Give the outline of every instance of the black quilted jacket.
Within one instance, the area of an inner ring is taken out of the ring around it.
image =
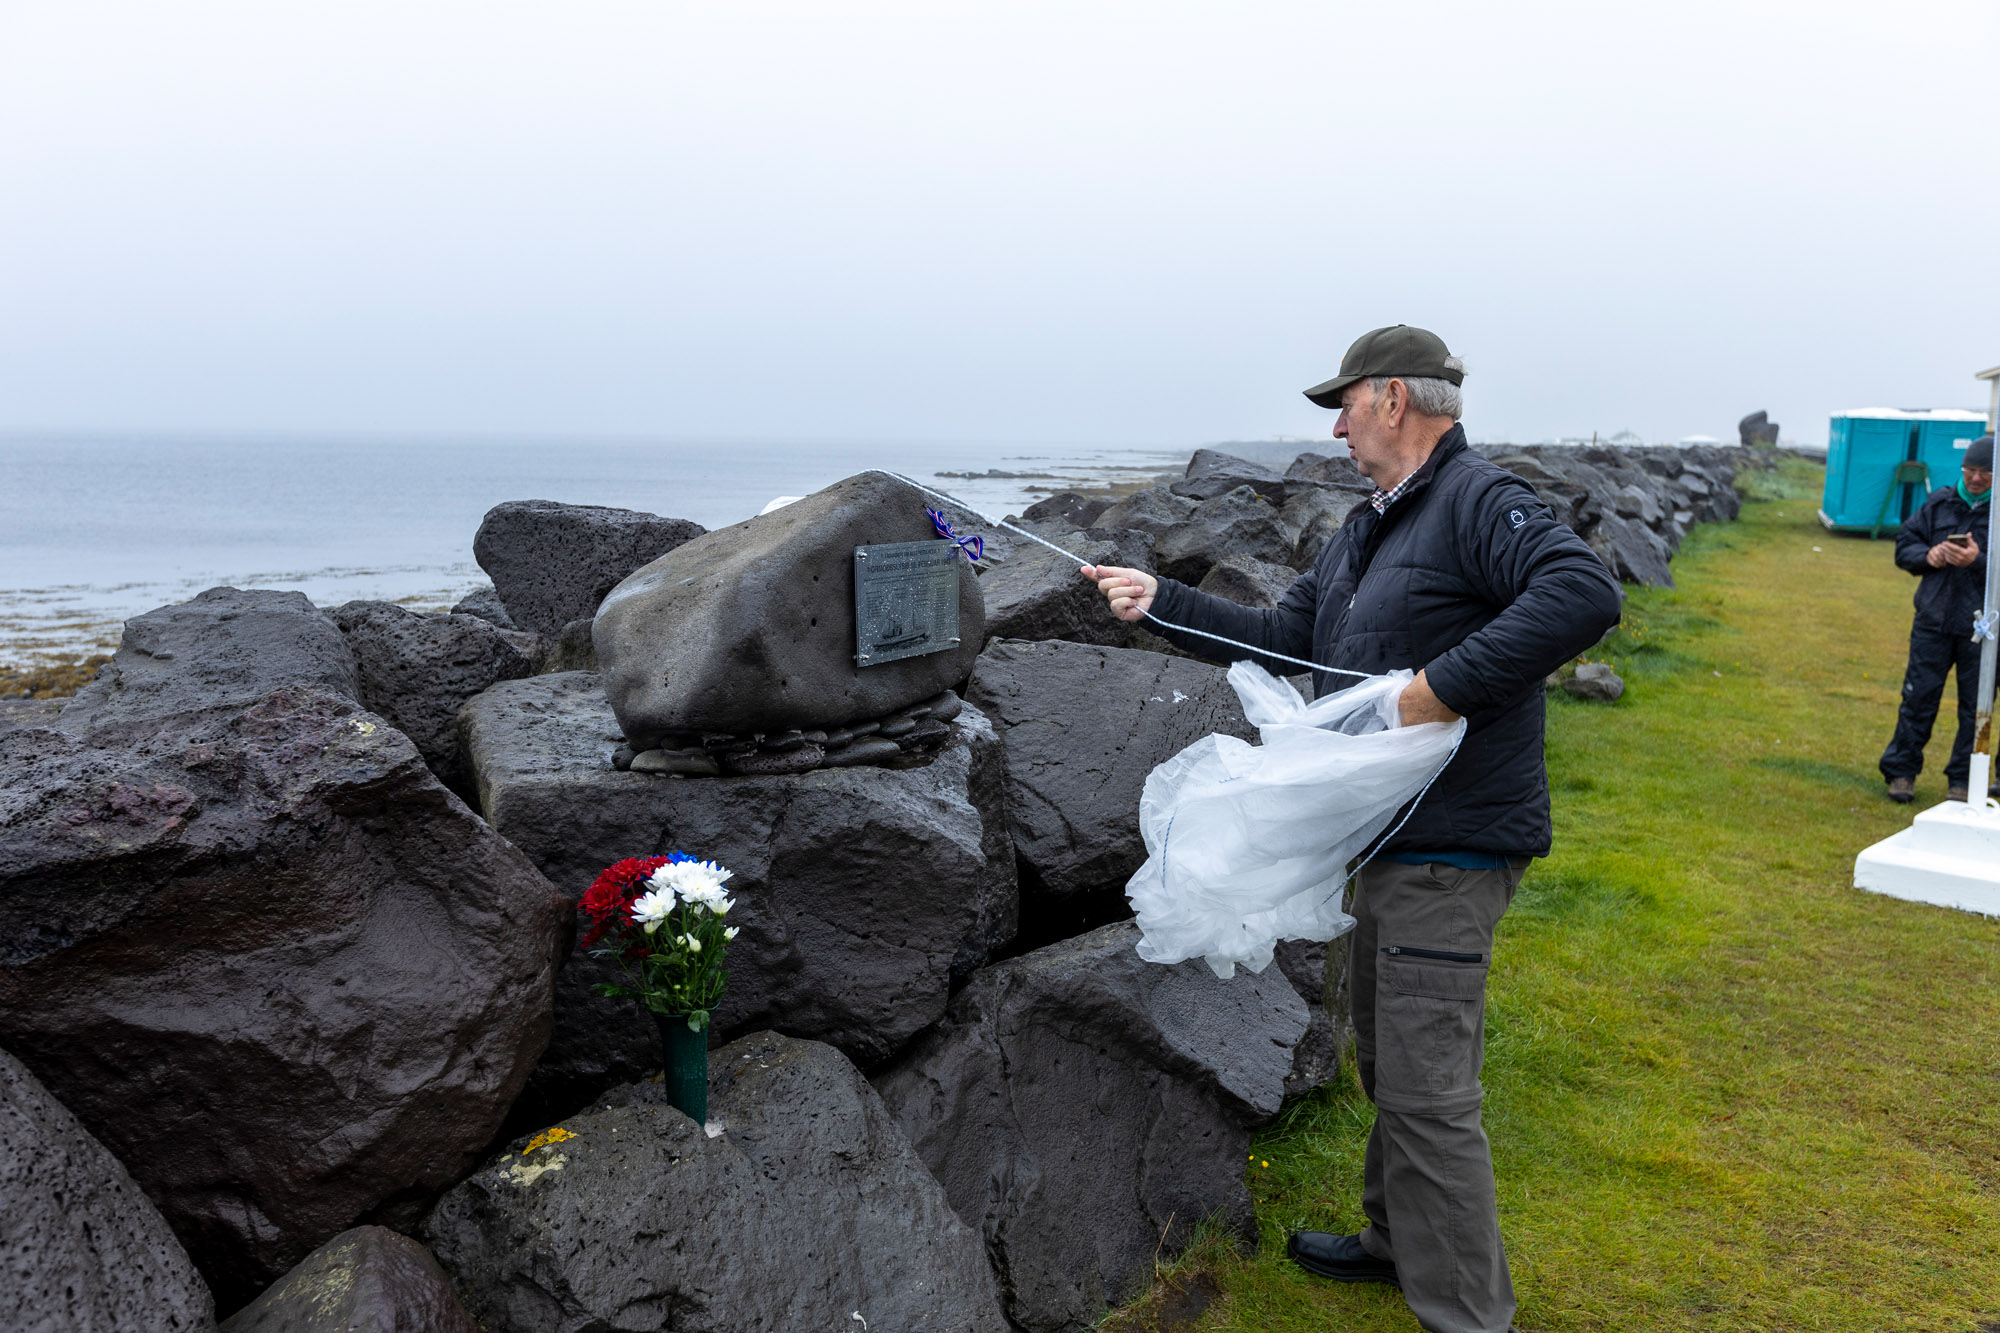
[[[1549,794],[1544,759],[1544,680],[1551,671],[1599,641],[1619,620],[1622,594],[1601,560],[1539,500],[1530,485],[1469,449],[1462,427],[1455,424],[1384,516],[1363,500],[1275,609],[1250,609],[1162,578],[1152,611],[1166,620],[1325,665],[1370,673],[1422,668],[1439,699],[1468,719],[1468,735],[1455,758],[1384,852],[1474,851],[1503,856],[1544,856],[1551,845]],[[1194,636],[1162,631],[1182,648],[1220,663],[1258,656]],[[1329,673],[1315,673],[1315,690],[1324,693],[1354,682]],[[1263,664],[1282,675],[1299,668],[1266,660]]]
[[[1895,557],[1897,565],[1922,578],[1915,595],[1916,618],[1919,625],[1970,638],[1974,619],[1983,607],[1991,501],[1970,508],[1954,486],[1935,491],[1903,524],[1896,543]],[[1978,559],[1970,566],[1932,569],[1927,562],[1928,549],[1952,535],[1970,532],[1981,551]]]

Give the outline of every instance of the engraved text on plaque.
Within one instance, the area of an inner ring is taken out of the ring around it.
[[[960,589],[959,548],[949,541],[931,540],[859,546],[854,555],[857,638],[856,661],[862,667],[949,649],[959,644],[958,614]]]

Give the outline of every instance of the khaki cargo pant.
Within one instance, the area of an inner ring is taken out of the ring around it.
[[[1376,861],[1362,868],[1354,897],[1351,967],[1351,997],[1360,1079],[1378,1114],[1366,1150],[1363,1208],[1368,1224],[1360,1239],[1371,1255],[1395,1262],[1405,1299],[1421,1326],[1432,1333],[1505,1333],[1517,1308],[1499,1229],[1490,1148],[1481,1124],[1484,994],[1494,930],[1521,879],[1521,869],[1466,870],[1442,864],[1404,865]]]

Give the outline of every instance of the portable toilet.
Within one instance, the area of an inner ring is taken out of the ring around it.
[[[1965,450],[1986,428],[1986,414],[1971,410],[1863,408],[1835,414],[1830,422],[1825,489],[1819,519],[1829,530],[1877,534],[1896,530],[1934,488],[1957,483]]]

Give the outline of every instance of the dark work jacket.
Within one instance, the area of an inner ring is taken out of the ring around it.
[[[1973,631],[1973,620],[1983,607],[1991,500],[1970,508],[1954,486],[1934,491],[1903,524],[1896,541],[1895,562],[1903,569],[1922,578],[1915,595],[1916,625],[1969,638]],[[1931,568],[1926,559],[1929,549],[1949,536],[1970,531],[1981,551],[1971,566]]]
[[[1383,853],[1471,851],[1501,856],[1545,856],[1551,844],[1550,802],[1544,761],[1545,679],[1550,672],[1594,644],[1619,621],[1622,593],[1602,562],[1522,481],[1469,449],[1461,426],[1453,425],[1384,516],[1363,500],[1274,609],[1253,610],[1163,578],[1151,610],[1162,619],[1333,667],[1370,673],[1423,668],[1438,699],[1469,721],[1460,750]],[[1259,656],[1191,635],[1161,631],[1179,646],[1220,663]],[[1323,694],[1356,683],[1349,677],[1315,672],[1315,690]],[[1298,668],[1260,659],[1278,675]]]

